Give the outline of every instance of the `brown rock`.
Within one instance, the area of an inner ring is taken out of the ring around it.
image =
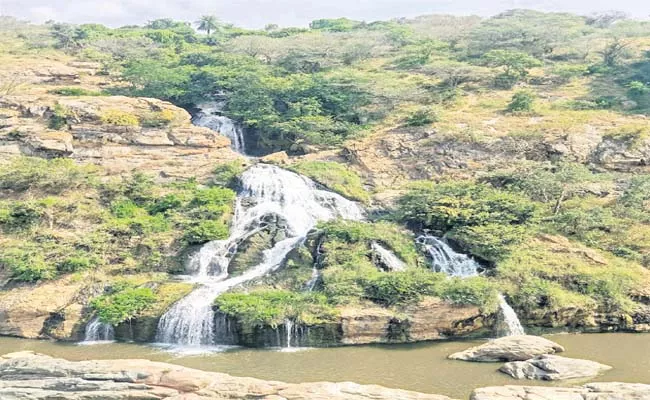
[[[610,382],[604,382],[602,383],[594,383],[579,387],[571,388],[559,387],[514,386],[491,387],[476,389],[472,394],[470,400],[650,400],[650,385]]]
[[[563,347],[547,339],[537,336],[524,335],[522,336],[512,336],[504,337],[492,340],[482,345],[474,347],[464,351],[450,355],[450,359],[469,361],[487,362],[510,361],[525,361],[540,355],[547,354],[551,354],[564,351]]]
[[[273,153],[261,158],[262,162],[271,164],[282,165],[287,164],[289,160],[289,158],[288,154],[284,151],[281,152]]]
[[[518,361],[506,363],[499,370],[517,379],[558,380],[592,377],[613,368],[593,361],[568,358],[555,355],[542,355],[526,361]]]
[[[327,382],[294,384],[231,376],[226,374],[205,372],[174,365],[143,360],[109,360],[72,362],[30,352],[7,354],[0,359],[0,398],[9,400],[27,398],[35,400],[59,399],[82,400],[97,398],[105,400],[154,400],[162,398],[180,400],[221,399],[314,400],[451,400],[447,397],[386,388],[374,385],[360,385],[353,383],[331,383]]]

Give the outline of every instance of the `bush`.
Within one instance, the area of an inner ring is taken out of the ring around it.
[[[25,282],[34,282],[42,280],[47,280],[55,278],[56,274],[56,270],[53,265],[46,262],[42,254],[21,249],[13,248],[0,253],[0,263],[4,269],[10,271],[13,280]]]
[[[342,164],[334,162],[320,161],[303,161],[291,166],[291,169],[310,178],[332,190],[348,198],[360,201],[365,203],[369,201],[369,193],[364,189],[361,177],[354,171]]]
[[[397,217],[403,221],[411,224],[422,229],[430,229],[442,233],[464,226],[473,226],[489,224],[520,225],[531,222],[535,217],[537,212],[535,204],[521,196],[516,194],[499,191],[487,185],[467,182],[437,184],[423,183],[414,185],[412,189],[399,199]]]
[[[220,221],[207,221],[202,221],[186,229],[184,237],[188,244],[201,244],[215,240],[227,239],[229,232],[228,226]]]
[[[38,224],[43,216],[44,211],[42,206],[38,204],[29,202],[14,202],[0,214],[0,225],[4,225],[7,229],[20,230],[28,229]]]
[[[530,236],[530,230],[527,226],[515,225],[487,224],[486,225],[463,227],[458,228],[450,232],[448,237],[461,244],[462,248],[468,251],[473,255],[490,262],[496,262],[506,256],[512,247],[523,242],[526,238]]]
[[[158,112],[154,112],[144,115],[141,120],[141,125],[144,127],[160,128],[168,126],[178,119],[176,115],[172,110],[166,109]]]
[[[52,113],[49,120],[49,125],[48,123],[50,129],[59,130],[67,125],[67,121],[71,114],[70,110],[61,105],[57,103],[52,110]]]
[[[516,92],[513,96],[511,101],[508,105],[507,110],[510,112],[532,112],[533,108],[535,97],[534,93],[525,90],[521,90]]]
[[[48,93],[54,94],[62,96],[103,96],[108,95],[104,93],[99,91],[89,90],[83,88],[77,87],[66,87],[50,90]]]
[[[490,313],[495,312],[498,308],[498,291],[494,283],[482,277],[473,277],[464,279],[458,278],[447,279],[441,282],[441,286],[439,290],[439,296],[444,299],[453,303],[463,305],[470,304],[475,305],[480,307],[483,313]]]
[[[51,194],[55,194],[87,186],[93,182],[97,168],[91,165],[77,165],[73,160],[60,158],[49,160],[39,158],[19,157],[9,163],[0,166],[0,189],[8,190],[16,192],[24,192],[30,190],[38,190]]]
[[[446,278],[444,274],[435,273],[427,270],[418,269],[408,270],[410,271],[376,274],[368,277],[361,282],[364,289],[364,296],[368,299],[376,303],[387,306],[417,302],[424,296],[433,295],[437,295],[439,291],[439,286]]]
[[[131,320],[154,304],[157,299],[151,288],[135,288],[127,287],[113,294],[101,296],[92,300],[91,305],[102,322],[113,325],[117,325],[123,322]]]
[[[336,314],[333,308],[329,305],[325,296],[315,293],[298,293],[282,290],[261,290],[248,293],[225,293],[215,299],[215,304],[221,312],[235,318],[246,327],[265,326],[270,326],[274,327],[283,323],[287,318],[296,322],[310,325],[329,322],[333,321]]]
[[[149,207],[149,212],[153,214],[165,213],[165,212],[181,208],[184,202],[177,194],[171,193],[173,194],[168,194],[161,198],[155,201],[153,205]]]
[[[137,126],[141,123],[138,117],[130,113],[118,110],[107,110],[102,114],[100,118],[102,123],[110,125],[121,126]]]
[[[193,199],[190,203],[191,206],[205,206],[209,205],[218,206],[227,206],[231,205],[235,198],[235,193],[230,189],[219,187],[212,187],[210,188],[197,190],[194,195]]]
[[[212,183],[217,186],[234,188],[236,185],[238,180],[238,176],[242,173],[244,169],[240,162],[232,162],[230,163],[222,164],[216,167],[214,171],[213,170],[214,175],[212,179]]]
[[[69,273],[76,272],[89,269],[97,262],[90,257],[82,254],[79,254],[68,257],[57,265],[57,270],[60,272]]]
[[[406,126],[414,127],[418,127],[432,124],[439,121],[439,118],[437,114],[434,110],[427,108],[421,108],[410,115],[406,118],[405,123]]]

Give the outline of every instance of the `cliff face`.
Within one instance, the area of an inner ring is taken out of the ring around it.
[[[92,64],[64,63],[52,62],[48,67],[36,65],[21,72],[21,80],[34,86],[27,86],[0,97],[0,159],[6,159],[12,156],[23,155],[51,158],[56,157],[67,157],[86,163],[101,165],[110,174],[118,174],[135,170],[156,174],[162,177],[203,177],[211,172],[217,164],[240,159],[239,155],[230,150],[230,140],[209,129],[193,126],[188,112],[169,103],[155,99],[97,95],[93,90],[109,85],[110,81],[97,75]],[[83,91],[81,96],[64,96],[56,94],[56,90],[71,84]]]

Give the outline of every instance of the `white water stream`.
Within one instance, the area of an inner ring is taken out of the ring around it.
[[[199,283],[200,287],[178,302],[162,316],[158,325],[157,342],[192,346],[209,345],[220,342],[220,332],[215,331],[215,316],[211,305],[218,295],[234,287],[257,279],[278,269],[290,251],[302,244],[308,232],[316,226],[317,222],[338,218],[357,220],[363,219],[363,211],[358,205],[334,193],[319,189],[310,179],[272,165],[256,164],[241,175],[242,187],[237,199],[235,214],[232,222],[230,238],[224,240],[207,243],[190,262],[194,281]],[[286,223],[286,238],[264,252],[264,261],[258,265],[253,266],[240,276],[228,277],[228,265],[240,242],[264,227],[264,218],[270,215],[274,215]]]
[[[478,276],[480,266],[475,260],[468,256],[454,251],[447,243],[440,239],[432,236],[424,235],[417,238],[417,241],[427,253],[431,259],[432,263],[432,269],[437,272],[441,272],[451,277],[467,278],[469,277]],[[499,293],[499,317],[497,333],[502,336],[509,336],[524,335],[525,331],[518,317],[503,295]]]
[[[193,121],[195,125],[208,128],[218,132],[222,135],[230,138],[232,149],[244,155],[246,151],[243,129],[232,120],[226,117],[221,114],[226,103],[217,101],[200,104],[198,107],[201,111],[194,117]]]
[[[406,268],[406,264],[401,260],[391,251],[376,242],[372,242],[371,247],[372,251],[376,254],[380,261],[388,270],[393,272],[404,271]]]
[[[98,317],[93,317],[88,323],[85,328],[85,334],[84,343],[88,344],[105,342],[114,340],[114,329],[112,325],[101,322]]]

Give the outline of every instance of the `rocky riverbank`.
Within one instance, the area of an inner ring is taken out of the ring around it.
[[[5,400],[22,399],[44,400],[56,399],[86,400],[91,399],[114,400],[145,400],[254,399],[277,400],[319,399],[380,400],[451,400],[447,397],[386,388],[374,385],[360,385],[353,383],[332,383],[328,382],[293,384],[249,378],[234,377],[226,374],[205,372],[169,364],[140,360],[113,360],[72,362],[30,352],[6,354],[0,360],[0,398]]]
[[[4,400],[26,399],[39,400],[63,399],[80,400],[151,400],[252,399],[275,400],[330,399],[339,400],[452,400],[445,396],[346,382],[339,383],[323,382],[294,384],[233,376],[221,373],[207,372],[175,365],[145,360],[106,360],[73,362],[27,351],[3,355],[0,359],[0,397]],[[568,387],[508,386],[477,388],[471,396],[471,400],[536,400],[540,399],[567,400],[650,400],[650,385],[611,382],[607,383],[593,383],[582,386]]]

